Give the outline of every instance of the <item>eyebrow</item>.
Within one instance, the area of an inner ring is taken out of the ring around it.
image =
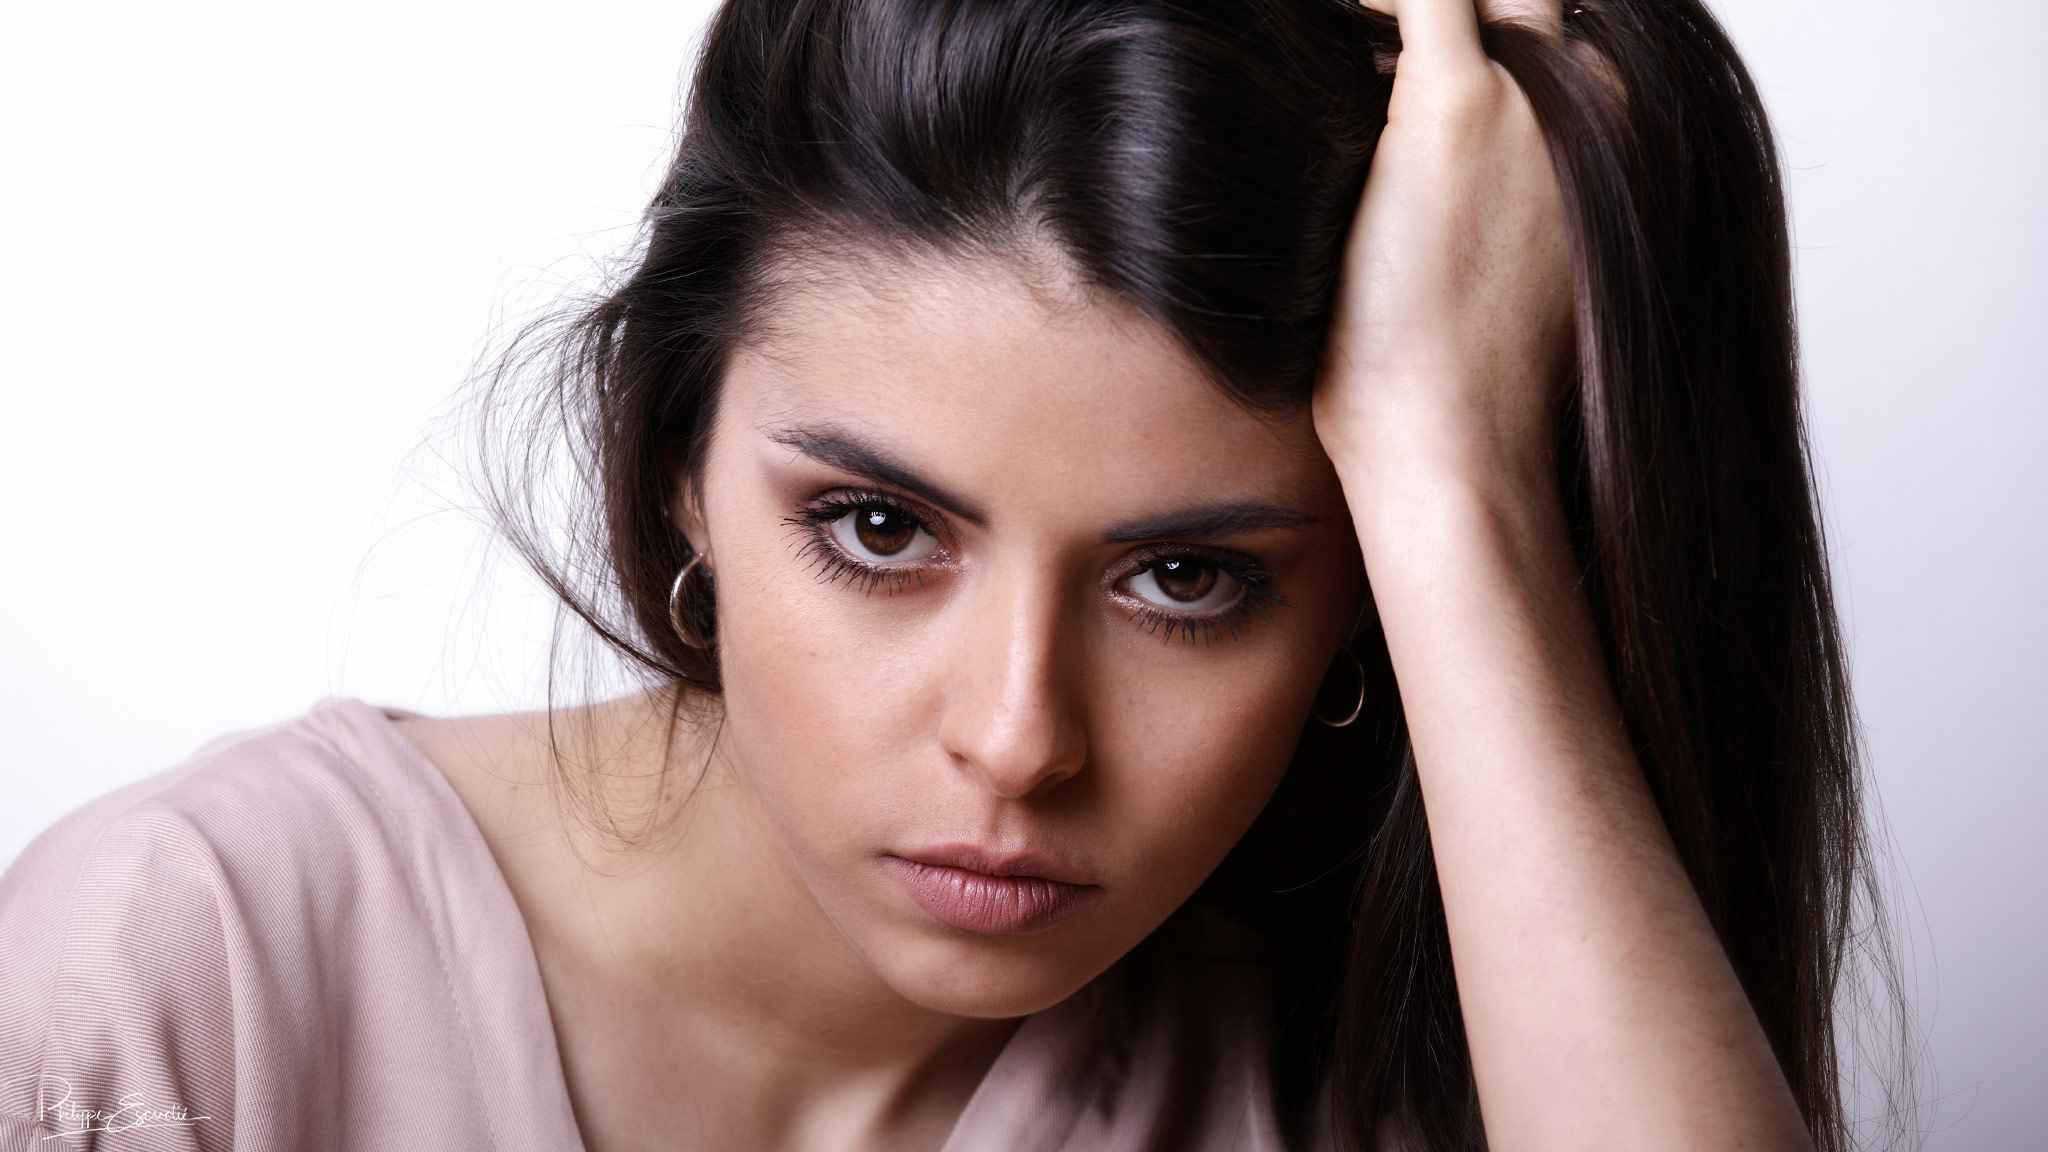
[[[1235,502],[1210,505],[1176,511],[1150,520],[1132,523],[1112,530],[1104,535],[1105,542],[1119,543],[1161,539],[1188,539],[1203,540],[1226,539],[1279,529],[1298,529],[1317,522],[1319,517],[1288,509],[1256,502]]]
[[[986,511],[923,476],[878,447],[845,430],[831,427],[801,426],[771,430],[768,438],[817,462],[904,491],[976,526],[986,526]],[[1185,509],[1111,529],[1102,538],[1110,544],[1166,539],[1221,540],[1281,529],[1297,529],[1319,522],[1319,517],[1259,501],[1217,503]]]
[[[987,517],[982,509],[924,477],[883,450],[844,430],[827,427],[788,427],[768,432],[770,439],[822,464],[901,490],[977,526],[985,526]]]

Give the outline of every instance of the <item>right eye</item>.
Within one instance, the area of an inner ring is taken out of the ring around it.
[[[835,542],[850,555],[863,562],[873,564],[899,564],[928,558],[937,552],[938,537],[902,509],[880,503],[862,503],[827,525]]]

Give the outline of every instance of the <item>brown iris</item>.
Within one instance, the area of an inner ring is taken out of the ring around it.
[[[915,521],[896,510],[878,506],[868,506],[857,509],[853,514],[856,536],[862,546],[877,556],[892,556],[903,551],[912,543],[920,527]]]
[[[1217,571],[1213,565],[1186,558],[1173,558],[1157,562],[1152,567],[1155,582],[1160,590],[1173,600],[1186,603],[1198,602],[1213,589],[1217,580]]]

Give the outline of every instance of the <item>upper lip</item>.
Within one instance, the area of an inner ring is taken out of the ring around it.
[[[891,853],[905,860],[928,865],[961,869],[995,877],[1037,878],[1079,886],[1094,886],[1081,870],[1044,854],[1028,851],[1010,851],[990,849],[964,842],[953,842]]]

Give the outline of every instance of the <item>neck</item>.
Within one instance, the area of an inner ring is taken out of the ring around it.
[[[493,846],[533,937],[579,1117],[596,1106],[612,1076],[642,1079],[660,1069],[667,1084],[686,1084],[692,1118],[723,1112],[722,1130],[751,1130],[764,1146],[805,1142],[801,1129],[887,1133],[927,1127],[942,1134],[1006,1039],[1015,1022],[972,1020],[931,1011],[904,998],[883,982],[826,917],[782,846],[737,765],[716,744],[716,715],[687,711],[672,725],[667,700],[650,694],[553,716],[552,749],[545,717],[481,722],[509,726],[498,732],[472,731],[460,744],[503,749],[484,778],[517,781],[494,789],[471,774],[464,797]],[[569,787],[546,786],[558,773]]]

